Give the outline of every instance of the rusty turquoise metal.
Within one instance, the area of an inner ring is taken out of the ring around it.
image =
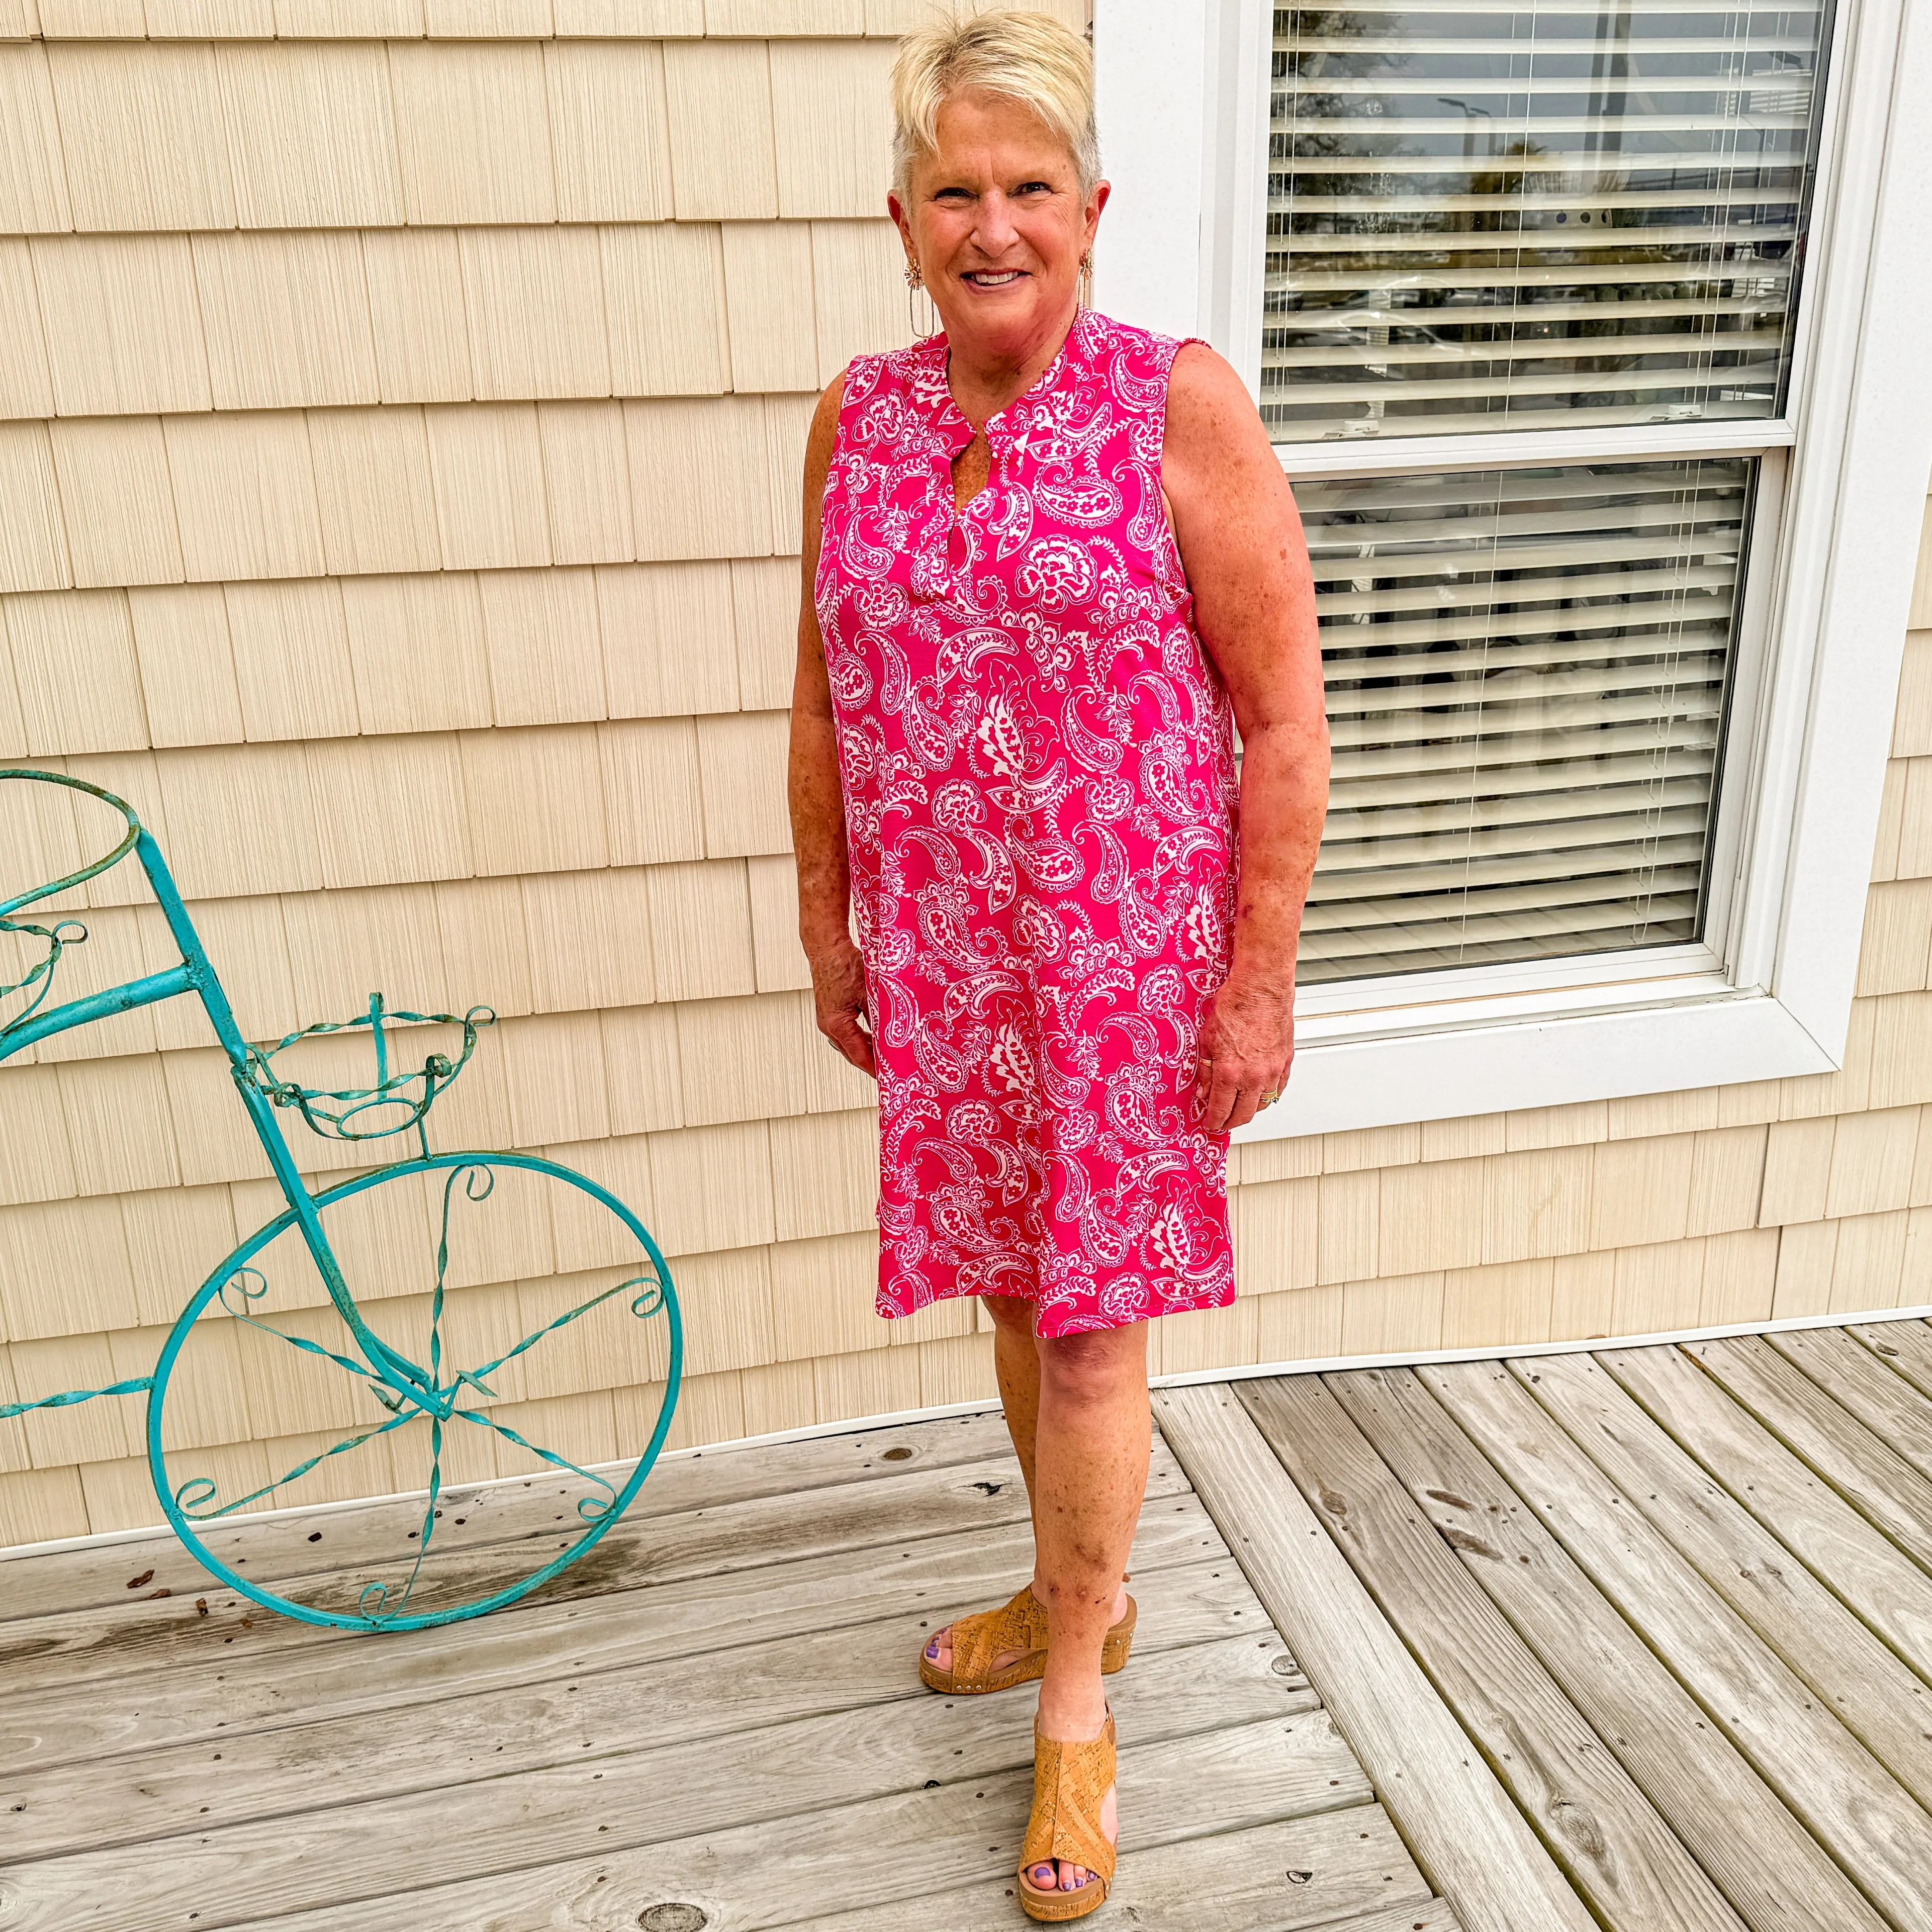
[[[16,983],[0,986],[0,1000],[25,994],[22,1007],[0,1027],[0,1061],[53,1034],[178,996],[198,997],[230,1064],[236,1089],[287,1207],[235,1248],[194,1293],[167,1338],[152,1376],[0,1406],[0,1419],[110,1396],[146,1393],[148,1456],[161,1508],[176,1532],[205,1567],[250,1600],[308,1623],[367,1630],[404,1630],[477,1617],[526,1596],[586,1554],[607,1534],[638,1492],[664,1444],[682,1382],[682,1322],[669,1267],[649,1231],[621,1200],[590,1178],[538,1155],[508,1151],[432,1154],[424,1123],[431,1107],[464,1068],[494,1013],[480,1006],[461,1016],[390,1010],[379,993],[357,1019],[313,1025],[268,1046],[248,1043],[158,845],[125,801],[65,773],[0,769],[0,778],[58,784],[94,798],[123,814],[128,832],[111,852],[68,876],[0,902],[0,932],[44,940],[46,953]],[[214,1304],[230,1317],[366,1384],[389,1419],[347,1436],[266,1484],[225,1502],[210,1477],[172,1480],[163,1432],[172,1379],[196,1324]],[[451,1206],[459,1184],[470,1202],[488,1198],[500,1171],[525,1172],[559,1183],[602,1205],[634,1240],[644,1259],[639,1271],[541,1326],[488,1362],[446,1370],[444,1338]],[[364,1586],[352,1612],[297,1600],[246,1576],[209,1546],[200,1528],[262,1502],[335,1456],[421,1421],[430,1432],[429,1489],[406,1580],[398,1593],[381,1580]],[[626,1295],[634,1318],[665,1320],[668,1371],[655,1428],[621,1486],[496,1420],[478,1400],[496,1396],[488,1378],[598,1307]],[[437,1534],[446,1428],[458,1423],[506,1440],[590,1487],[574,1507],[584,1531],[529,1574],[468,1600],[418,1611],[410,1607]],[[427,1361],[419,1364],[383,1342],[365,1320],[322,1222],[322,1210],[361,1195],[438,1172],[445,1174]],[[86,939],[80,920],[36,926],[14,914],[82,884],[133,854],[142,866],[177,947],[181,964],[54,1006],[46,1005],[64,952]],[[357,1353],[338,1352],[262,1321],[250,1310],[268,1292],[256,1259],[278,1236],[297,1230]],[[318,1134],[358,1142],[414,1131],[418,1152],[312,1194],[273,1118],[276,1108],[293,1111]],[[376,1066],[372,1086],[332,1090],[308,1087],[276,1070],[274,1058],[305,1037],[366,1030]],[[392,1072],[393,1028],[418,1024],[455,1025],[463,1030],[459,1053],[429,1053],[420,1068]]]

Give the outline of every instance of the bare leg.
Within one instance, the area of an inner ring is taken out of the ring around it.
[[[1117,1599],[1144,1498],[1150,1460],[1151,1425],[1146,1369],[1146,1324],[1039,1341],[1040,1367],[1034,1517],[1037,1564],[1034,1588],[1048,1610],[1051,1642],[1039,1701],[1042,1734],[1062,1741],[1092,1739],[1104,1729],[1106,1711],[1100,1664],[1105,1631],[1124,1607]],[[1028,1876],[1034,1885],[1071,1890],[1092,1880],[1086,1869],[1064,1861],[1034,1868]],[[1118,1832],[1114,1792],[1103,1801],[1101,1828],[1111,1839]]]
[[[1023,1298],[1000,1295],[981,1298],[995,1325],[995,1364],[1005,1419],[1034,1511],[1036,1544],[1039,1538],[1035,1447],[1041,1392],[1040,1345],[1033,1333],[1034,1304]],[[950,1626],[938,1631],[928,1643],[926,1653],[943,1670],[951,1667]],[[1126,1612],[1124,1585],[1118,1588],[1109,1622],[1117,1621]],[[1018,1652],[1000,1652],[993,1659],[995,1669],[1012,1661]]]
[[[988,1296],[981,1299],[995,1324],[995,1365],[1005,1420],[1022,1469],[1030,1503],[1035,1495],[1035,1442],[1040,1397],[1040,1364],[1033,1324],[1034,1304],[1017,1296]]]

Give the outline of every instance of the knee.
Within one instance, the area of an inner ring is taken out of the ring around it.
[[[1144,1326],[1135,1324],[1132,1328],[1082,1333],[1040,1340],[1042,1382],[1060,1402],[1076,1406],[1102,1403],[1118,1398],[1124,1389],[1144,1389]]]
[[[1034,1304],[1022,1297],[1012,1295],[985,1295],[980,1298],[982,1305],[998,1330],[1031,1340],[1034,1337]]]

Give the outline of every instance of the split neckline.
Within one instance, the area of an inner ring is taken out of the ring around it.
[[[943,332],[932,339],[933,356],[931,365],[935,388],[934,428],[940,432],[942,442],[952,444],[947,452],[948,467],[978,435],[985,434],[990,449],[995,450],[1012,436],[1007,418],[1058,387],[1066,375],[1089,310],[1078,308],[1060,346],[1050,363],[1022,393],[1000,410],[988,416],[976,430],[951,392],[949,379],[950,344]],[[987,493],[983,490],[970,502],[976,502]]]

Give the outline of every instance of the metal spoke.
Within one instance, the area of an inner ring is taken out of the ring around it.
[[[575,1506],[578,1514],[586,1523],[595,1524],[607,1513],[616,1490],[608,1480],[555,1453],[531,1442],[513,1429],[477,1412],[458,1410],[453,1412],[460,1419],[488,1428],[556,1468],[571,1472],[604,1492],[604,1499],[592,1496],[580,1498]]]
[[[296,1349],[331,1360],[355,1376],[380,1383],[386,1379],[361,1360],[344,1356],[306,1339],[289,1334],[257,1319],[246,1312],[247,1304],[262,1300],[269,1291],[266,1277],[258,1270],[249,1265],[236,1270],[222,1286],[216,1297],[231,1317]],[[244,1298],[240,1306],[229,1299],[231,1288]],[[382,1395],[379,1388],[377,1397],[392,1408],[396,1406]],[[260,1285],[251,1288],[248,1277]]]
[[[176,1490],[173,1498],[184,1515],[195,1521],[212,1521],[228,1515],[296,1480],[329,1458],[346,1453],[374,1438],[400,1428],[417,1419],[417,1414],[398,1414],[388,1421],[345,1438],[308,1460],[266,1485],[216,1510],[202,1508],[218,1492],[218,1484],[211,1477],[190,1478]]]
[[[400,1615],[406,1607],[412,1597],[427,1556],[438,1514],[436,1505],[441,1491],[441,1459],[443,1424],[442,1418],[431,1416],[431,1477],[422,1525],[418,1537],[418,1546],[410,1575],[393,1608],[388,1605],[389,1586],[379,1580],[365,1585],[357,1598],[360,1613],[376,1622]]]
[[[72,1406],[100,1396],[141,1393],[152,1390],[152,1376],[124,1381],[100,1389],[70,1390],[37,1400],[0,1406],[0,1420],[9,1419],[38,1409]]]
[[[458,1372],[451,1387],[467,1383],[494,1396],[496,1394],[481,1379],[533,1346],[548,1334],[577,1319],[609,1299],[644,1284],[643,1290],[632,1303],[632,1312],[640,1318],[647,1318],[662,1305],[662,1288],[654,1273],[636,1276],[605,1291],[527,1336],[504,1354],[476,1370]]]

